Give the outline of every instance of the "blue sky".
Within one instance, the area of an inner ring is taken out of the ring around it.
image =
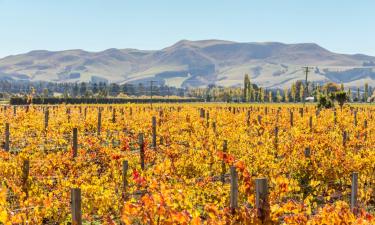
[[[289,43],[314,42],[333,51],[343,53],[363,53],[375,56],[375,0],[312,0],[308,1],[296,0],[261,0],[257,1],[243,0],[118,0],[0,0],[0,57],[12,54],[24,53],[36,49],[58,50],[71,49],[82,49],[92,51],[98,51],[110,48],[120,48],[159,49],[170,45],[182,39],[196,40],[207,39],[220,39],[244,42],[252,42],[275,41]]]

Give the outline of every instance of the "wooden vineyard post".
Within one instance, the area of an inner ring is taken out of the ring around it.
[[[290,125],[292,128],[294,124],[293,117],[293,113],[294,112],[290,111]]]
[[[352,178],[351,195],[351,210],[353,211],[357,207],[357,203],[358,187],[358,172],[353,172],[352,174]]]
[[[112,123],[115,123],[116,121],[116,110],[114,107],[112,110]]]
[[[222,166],[221,164],[222,169],[221,174],[221,181],[224,185],[225,182],[225,179],[226,167],[224,159],[222,161]],[[227,140],[224,140],[223,145],[223,153],[226,154],[227,152],[228,144]]]
[[[44,128],[46,131],[48,127],[49,117],[49,111],[47,107],[44,113]]]
[[[14,118],[17,114],[17,110],[16,106],[13,106],[13,112]]]
[[[260,115],[258,115],[258,122],[260,126],[262,121],[262,116]]]
[[[159,142],[160,142],[160,145],[164,145],[164,139],[161,135]]]
[[[311,115],[309,118],[309,124],[310,132],[312,132],[313,128],[313,118]]]
[[[342,141],[344,148],[346,146],[346,142],[348,137],[347,136],[347,132],[345,131],[343,131],[342,137]]]
[[[10,132],[9,123],[6,123],[5,126],[5,138],[4,149],[7,151],[11,150],[10,149]]]
[[[159,112],[159,118],[163,118],[163,111],[161,109]]]
[[[122,195],[124,200],[126,198],[127,192],[128,182],[127,178],[128,168],[128,161],[126,160],[125,159],[122,163],[122,183],[123,193]]]
[[[337,123],[337,113],[338,112],[334,111],[334,125],[338,124]]]
[[[231,166],[230,171],[231,178],[230,189],[230,208],[233,214],[235,211],[238,207],[238,178],[236,168],[233,166]]]
[[[267,218],[269,217],[268,197],[268,190],[267,179],[265,178],[257,178],[256,181],[256,201],[255,203],[258,215],[258,219],[259,218],[263,221]]]
[[[73,158],[77,157],[78,147],[78,130],[77,128],[73,128]]]
[[[71,112],[70,108],[67,108],[66,112],[67,114],[68,122],[70,122],[71,118]]]
[[[152,146],[155,150],[156,149],[157,143],[157,139],[156,137],[157,133],[156,129],[157,123],[156,118],[154,115],[152,118]]]
[[[143,171],[145,167],[144,156],[145,158],[144,145],[144,140],[143,135],[144,137],[143,133],[139,133],[138,137],[138,141],[140,150],[140,160],[141,168]]]
[[[207,109],[206,118],[206,127],[209,128],[209,124],[210,116],[209,112]]]
[[[100,108],[98,108],[98,114],[97,129],[97,135],[100,136],[101,132],[101,117],[102,117]]]
[[[29,170],[30,164],[29,160],[25,160],[23,161],[22,176],[22,185],[23,191],[25,194],[27,199],[28,195],[28,184],[27,180],[28,182]]]
[[[250,126],[250,110],[248,110],[247,112],[246,123],[247,121],[247,126]]]
[[[212,122],[212,129],[215,136],[216,138],[217,136],[217,131],[216,122]]]
[[[279,140],[278,136],[279,132],[279,128],[277,127],[275,127],[275,142],[274,143],[276,151],[277,151],[278,147],[278,138]]]
[[[205,118],[205,110],[202,108],[200,108],[200,118]]]
[[[304,153],[304,154],[306,158],[310,158],[311,154],[311,150],[310,147],[306,147]]]
[[[276,118],[275,120],[276,126],[279,122],[280,111],[278,110],[276,110],[276,114],[275,116]],[[272,112],[273,114],[273,109]]]
[[[300,116],[303,117],[304,113],[303,108],[299,108]]]
[[[87,107],[85,107],[84,110],[84,118],[86,121],[87,113]]]
[[[186,122],[190,123],[190,115],[186,115]]]
[[[354,111],[354,126],[357,126],[357,111]]]
[[[367,126],[368,128],[367,120],[365,120],[364,123],[364,127],[365,131],[364,136],[365,140],[367,140]]]
[[[163,119],[163,111],[159,111],[159,119],[157,125],[160,126],[161,126]]]
[[[81,189],[79,188],[72,188],[71,191],[71,203],[72,221],[72,225],[82,225],[82,221],[81,202]]]

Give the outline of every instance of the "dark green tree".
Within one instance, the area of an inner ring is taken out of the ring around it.
[[[92,88],[92,90],[93,94],[97,94],[99,91],[97,83],[93,83]]]
[[[80,96],[85,96],[87,90],[87,86],[85,82],[81,82],[83,83],[80,83],[80,90],[79,93],[80,91]]]
[[[346,102],[347,102],[349,98],[348,97],[347,93],[344,91],[339,91],[341,92],[337,92],[334,94],[335,98],[335,99],[338,103],[341,109],[342,110],[345,103]]]
[[[334,105],[331,99],[326,95],[321,95],[319,98],[318,104],[318,108],[332,108]]]
[[[366,81],[364,88],[364,97],[363,95],[364,99],[364,102],[368,102],[367,101],[369,94],[369,86],[367,82]]]
[[[248,102],[250,98],[251,93],[250,92],[250,84],[251,86],[249,76],[248,74],[245,74],[244,81],[243,99],[244,102]]]
[[[79,94],[79,88],[77,83],[75,83],[72,90],[72,95],[73,97],[77,97]]]

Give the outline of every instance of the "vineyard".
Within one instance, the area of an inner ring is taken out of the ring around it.
[[[9,224],[236,224],[375,224],[375,107],[368,105],[346,106],[342,109],[317,109],[314,105],[282,104],[195,104],[136,104],[117,105],[1,106],[0,113],[2,146],[0,152],[0,223]]]

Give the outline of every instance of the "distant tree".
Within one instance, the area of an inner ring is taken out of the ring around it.
[[[105,98],[108,96],[108,92],[107,89],[103,89],[99,91],[98,96],[98,97]]]
[[[46,98],[49,96],[49,92],[47,88],[44,88],[43,91],[43,97]]]
[[[300,89],[299,95],[300,101],[303,101],[304,96],[305,92],[304,94],[305,90],[304,92],[304,87],[305,86],[301,85],[299,91]]]
[[[280,90],[277,90],[276,95],[276,100],[279,104],[281,102],[282,98],[281,93],[280,95]]]
[[[72,95],[73,97],[77,97],[79,94],[79,88],[77,83],[75,83],[73,88],[72,91]]]
[[[375,102],[375,90],[374,90],[371,97],[370,98],[370,102]]]
[[[346,101],[348,101],[348,97],[346,92],[344,91],[340,91],[335,93],[334,92],[335,99],[338,103],[341,109],[342,112],[342,110],[343,106]]]
[[[351,102],[352,100],[352,95],[350,87],[348,90],[347,96],[348,94],[348,101]]]
[[[98,87],[99,91],[98,94],[102,96],[102,98],[104,94],[107,95],[108,95],[107,84],[106,82],[99,82],[99,89]]]
[[[264,94],[264,90],[265,89],[261,88],[259,90],[259,102],[264,102],[265,92]]]
[[[92,90],[93,94],[97,94],[99,91],[97,83],[93,83],[92,88]]]
[[[361,101],[360,90],[361,89],[357,88],[357,101],[360,102]]]
[[[328,95],[328,94],[336,92],[340,90],[341,89],[339,85],[335,83],[331,82],[327,83],[325,86],[324,84],[323,90],[324,88],[327,95]]]
[[[249,75],[247,74],[245,74],[244,81],[243,99],[244,102],[248,102],[249,100],[250,86],[250,82]]]
[[[369,93],[369,87],[367,82],[366,81],[364,88],[364,102],[367,102]]]
[[[69,98],[69,94],[68,90],[64,90],[63,97],[65,98]]]
[[[89,90],[87,90],[84,95],[85,98],[89,98],[93,97],[93,92]]]
[[[284,102],[288,103],[289,101],[289,99],[288,88],[284,88]]]
[[[268,94],[268,102],[272,103],[271,102],[273,101],[272,92],[273,91],[269,91]]]
[[[369,96],[371,96],[374,91],[372,87],[373,86],[369,86]]]
[[[117,96],[120,92],[120,87],[119,85],[115,83],[111,83],[110,86],[110,95],[113,96]]]
[[[256,89],[254,89],[251,85],[250,87],[250,101],[252,102],[257,101],[257,98]]]
[[[87,90],[87,86],[85,82],[81,82],[80,85],[80,89],[79,93],[80,91],[80,96],[84,96],[85,95]]]
[[[138,90],[137,91],[138,95],[146,95],[144,85],[141,83],[139,83],[138,86]]]
[[[341,83],[340,90],[343,91],[344,91],[344,85],[345,84]]]
[[[332,108],[334,105],[330,98],[326,95],[322,95],[319,97],[318,108]]]
[[[296,102],[296,93],[297,89],[296,91],[296,86],[294,82],[291,87],[291,96],[293,100],[293,102]]]
[[[315,91],[315,97],[316,101],[320,102],[319,101],[321,95],[320,88],[320,87],[318,84]]]

